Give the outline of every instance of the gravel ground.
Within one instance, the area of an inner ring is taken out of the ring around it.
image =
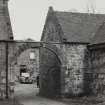
[[[92,96],[88,97],[84,96],[86,97],[78,97],[70,98],[66,98],[62,99],[62,102],[66,103],[68,105],[105,105],[105,96],[99,95],[100,96],[95,97],[97,96]]]
[[[100,95],[96,97],[94,96],[88,97],[84,96],[86,97],[82,97],[66,98],[58,99],[54,100],[42,97],[41,97],[37,95],[39,90],[38,89],[35,84],[18,84],[17,86],[16,84],[15,91],[15,101],[8,100],[4,101],[0,101],[0,105],[21,105],[19,104],[24,105],[105,105],[105,96]]]
[[[6,99],[4,100],[0,100],[0,105],[22,105],[20,104],[19,103],[17,100],[9,100],[11,99],[7,100]]]
[[[16,98],[21,104],[26,105],[68,105],[66,104],[63,102],[62,102],[55,100],[50,99],[42,97],[41,97],[37,95],[39,90],[40,89],[36,88],[36,85],[32,84],[18,84],[15,88],[15,96]]]

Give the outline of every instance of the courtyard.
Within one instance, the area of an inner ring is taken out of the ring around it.
[[[15,88],[15,97],[19,102],[20,103],[23,105],[68,105],[64,103],[56,100],[49,99],[44,97],[40,97],[38,94],[39,90],[36,85],[37,84],[17,84]]]

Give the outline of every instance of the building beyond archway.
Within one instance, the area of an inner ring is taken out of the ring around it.
[[[29,72],[32,76],[36,76],[37,73],[38,75],[39,69],[39,50],[40,44],[41,43],[37,42],[32,41],[34,42],[27,41],[29,42],[25,41],[17,41],[14,43],[15,45],[13,49],[15,49],[14,53],[11,57],[10,61],[12,62],[10,63],[9,64],[9,70],[8,68],[9,72],[9,78],[10,82],[12,79],[12,81],[17,80],[20,75],[21,69],[23,66],[25,67],[27,72]]]

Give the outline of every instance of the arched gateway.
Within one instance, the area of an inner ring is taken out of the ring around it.
[[[38,73],[39,69],[39,54],[40,42],[28,41],[16,41],[9,43],[8,46],[9,48],[10,50],[10,45],[11,43],[12,47],[10,51],[9,49],[9,51],[8,58],[9,58],[8,69],[9,74],[8,74],[10,82],[11,80],[13,81],[18,79],[19,77],[20,75],[21,77],[21,69],[25,67],[25,71],[29,73],[32,76],[34,76],[37,71]],[[32,58],[33,56],[35,58]],[[32,57],[31,56],[32,54]]]
[[[60,95],[61,93],[61,60],[58,48],[55,45],[51,44],[50,45],[46,43],[42,42],[25,42],[16,41],[12,42],[9,42],[8,45],[9,49],[12,44],[12,50],[9,50],[9,56],[8,54],[9,59],[8,68],[9,66],[8,72],[12,72],[8,74],[10,74],[13,76],[14,74],[15,76],[14,72],[14,68],[13,68],[12,67],[15,65],[17,61],[17,58],[25,51],[31,48],[31,49],[34,48],[38,49],[39,53],[40,54],[36,56],[39,56],[39,66],[40,82],[40,94],[46,96],[51,96],[51,97]],[[11,77],[9,75],[7,76]],[[13,69],[11,70],[11,68]]]
[[[50,97],[54,97],[58,96],[56,97],[60,96],[61,92],[61,61],[59,55],[59,51],[57,47],[55,46],[57,45],[49,44],[44,44],[43,47],[40,48],[40,94],[44,96]]]

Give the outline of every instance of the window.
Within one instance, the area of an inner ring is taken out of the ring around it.
[[[30,52],[30,60],[36,59],[35,58],[35,52]]]

